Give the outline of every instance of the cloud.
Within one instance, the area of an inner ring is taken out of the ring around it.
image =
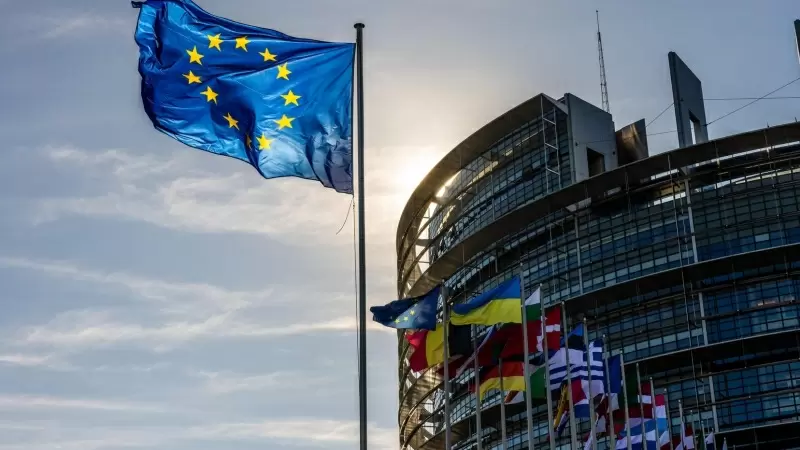
[[[312,443],[321,445],[346,444],[353,444],[358,442],[358,422],[350,420],[332,420],[300,418],[298,419],[268,420],[257,422],[227,423],[214,425],[209,427],[195,428],[193,433],[197,438],[212,439],[259,440],[266,439],[295,444]],[[397,431],[371,425],[369,429],[371,448],[385,450],[397,448]]]
[[[168,411],[162,406],[131,402],[106,400],[73,399],[69,398],[40,396],[12,395],[0,395],[0,409],[6,409],[14,411],[25,409],[71,409],[128,412],[160,413]]]
[[[243,164],[224,158],[210,170],[200,166],[216,156],[184,151],[170,153],[166,156],[116,149],[94,152],[73,147],[46,147],[43,152],[59,168],[66,165],[83,173],[82,178],[101,179],[107,184],[94,195],[39,199],[33,221],[40,224],[71,216],[102,217],[144,222],[175,230],[205,233],[235,232],[272,235],[293,243],[324,242],[329,245],[350,245],[347,229],[338,239],[335,235],[348,212],[350,197],[322,187],[317,182],[292,178],[265,180]],[[435,162],[431,149],[398,147],[373,151],[367,170],[367,231],[373,239],[370,245],[392,246],[397,217],[413,188]]]
[[[111,427],[94,425],[84,426],[68,426],[61,422],[0,422],[0,430],[36,431],[25,435],[25,443],[0,443],[0,450],[96,450],[121,447],[194,448],[197,442],[225,442],[229,446],[235,442],[249,442],[288,446],[309,446],[331,448],[351,448],[358,440],[358,422],[345,420],[331,420],[303,417],[220,423],[212,422],[190,426],[143,426]],[[397,431],[370,424],[369,428],[370,448],[378,450],[391,450],[397,448]]]
[[[0,267],[37,271],[53,277],[60,277],[76,281],[109,286],[113,288],[123,288],[137,298],[156,303],[163,314],[203,314],[209,311],[231,311],[267,301],[275,302],[271,295],[273,289],[266,289],[259,291],[235,291],[204,283],[194,283],[172,282],[138,276],[121,272],[105,272],[79,266],[72,263],[60,261],[46,261],[16,257],[0,256]]]
[[[39,354],[9,353],[11,354],[0,354],[0,367],[7,366],[22,368],[35,368],[39,369],[43,368],[56,371],[74,371],[79,369],[77,367],[60,359],[56,355],[50,354],[45,355]]]
[[[23,338],[15,343],[25,345],[42,345],[70,350],[77,350],[83,347],[102,346],[123,343],[141,343],[156,351],[172,350],[175,346],[200,339],[241,338],[270,338],[333,332],[348,333],[356,331],[356,319],[351,317],[343,317],[311,322],[278,323],[266,324],[259,322],[246,322],[243,317],[237,317],[230,313],[215,315],[197,322],[171,322],[160,325],[148,326],[127,322],[117,321],[107,312],[85,310],[62,313],[45,325],[29,327]],[[369,322],[368,330],[383,332],[393,332],[389,329]]]
[[[46,364],[51,357],[47,355],[36,355],[14,354],[0,354],[0,364],[12,365],[29,367],[36,366],[40,366]]]
[[[165,351],[194,340],[228,338],[269,338],[318,333],[349,333],[356,330],[356,319],[351,316],[340,316],[341,302],[352,298],[352,293],[318,292],[312,287],[298,287],[293,285],[291,292],[284,292],[278,300],[272,296],[273,290],[237,291],[202,283],[169,282],[120,272],[104,272],[83,267],[67,262],[37,260],[25,258],[0,256],[0,267],[30,270],[74,281],[124,290],[145,301],[144,305],[135,303],[118,306],[123,311],[92,308],[77,309],[61,312],[46,324],[25,327],[14,342],[18,345],[39,346],[75,351],[83,347],[104,346],[122,343],[139,343],[157,351]],[[295,307],[297,298],[319,298],[328,300],[319,302],[313,311]],[[31,357],[14,359],[17,365],[41,363]],[[369,321],[369,330],[387,332],[391,331]],[[271,319],[260,321],[261,314],[268,314]],[[147,314],[147,321],[135,318]],[[156,306],[157,316],[153,316],[152,305]],[[271,317],[282,317],[278,321]]]
[[[95,34],[113,32],[113,33],[128,32],[130,25],[130,21],[122,19],[94,14],[83,14],[70,16],[66,15],[59,17],[38,17],[32,20],[31,26],[35,25],[39,29],[44,28],[46,31],[40,35],[44,39],[50,39],[63,38],[69,36]]]
[[[47,148],[49,159],[60,164],[71,164],[96,178],[104,179],[107,184],[98,195],[90,196],[42,199],[38,205],[34,222],[44,223],[70,216],[104,217],[144,222],[174,230],[207,233],[235,232],[287,236],[302,240],[312,238],[330,240],[339,228],[348,210],[350,199],[331,190],[312,185],[311,181],[292,179],[277,179],[266,182],[252,169],[241,169],[242,165],[231,162],[212,172],[191,164],[209,161],[195,152],[178,153],[173,157],[159,157],[137,154],[117,149],[96,153],[69,147]]]
[[[303,386],[304,391],[313,386],[320,386],[329,383],[329,378],[322,376],[310,376],[303,372],[293,371],[284,371],[253,375],[244,375],[227,372],[200,372],[193,375],[204,380],[204,389],[211,394],[217,395],[248,391],[262,391],[275,388],[283,390],[290,385]]]

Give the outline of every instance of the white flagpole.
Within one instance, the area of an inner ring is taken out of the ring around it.
[[[666,416],[668,425],[668,433],[670,444],[670,450],[675,450],[674,443],[672,437],[672,424],[671,420],[669,402],[667,389],[665,387],[664,391],[665,405]]]
[[[507,450],[507,440],[506,419],[505,402],[504,400],[505,392],[503,380],[503,361],[500,357],[498,367],[500,378],[500,383],[501,399],[500,403],[501,411],[501,431],[502,449]]]
[[[451,434],[450,388],[449,367],[449,323],[448,292],[446,284],[442,283],[443,324],[444,364],[444,386],[445,430],[445,450],[452,450]]]
[[[681,443],[680,446],[685,449],[685,440],[686,436],[685,427],[684,416],[683,411],[682,402],[679,398],[678,403],[679,407],[680,427],[680,439]]]
[[[530,450],[534,450],[533,441],[533,427],[532,404],[532,397],[530,381],[529,356],[529,339],[527,327],[527,320],[526,301],[521,306],[523,335],[524,357],[523,374],[525,381],[525,390],[526,412],[527,421],[528,447]],[[520,292],[523,293],[523,280],[522,265],[520,265]],[[531,296],[536,295],[539,291],[538,287]]]
[[[547,328],[546,319],[546,309],[542,300],[541,305],[541,330],[543,342],[543,348],[545,363],[544,369],[545,371],[546,398],[548,423],[549,447],[550,450],[555,450],[555,436],[553,410],[552,397],[552,392],[550,387],[549,349],[547,345],[547,336],[546,332]]]
[[[574,403],[572,393],[572,384],[569,346],[568,335],[565,339],[565,346],[566,372],[568,384],[567,392],[568,396],[569,412],[570,428],[572,448],[578,448],[576,421],[574,413]],[[561,302],[562,313],[563,329],[567,330],[565,303]]]
[[[473,366],[475,382],[476,400],[476,413],[477,443],[477,450],[482,450],[482,424],[481,420],[482,404],[480,393],[480,370],[477,352],[478,352],[477,335],[477,326],[473,326],[473,344],[475,349],[474,352]]]
[[[635,367],[636,371],[636,376],[638,395],[639,408],[642,421],[640,428],[640,431],[643,442],[645,438],[644,421],[645,417],[644,410],[644,402],[639,369],[639,363],[636,363]]]
[[[652,377],[650,377],[649,380],[651,396],[651,402],[653,413],[653,420],[657,419],[656,404],[656,393],[654,385],[654,381]],[[658,423],[656,420],[656,440],[658,443],[660,436],[657,424]]]
[[[587,379],[588,387],[588,399],[590,423],[590,437],[592,444],[592,449],[597,450],[596,427],[595,422],[594,399],[592,388],[592,362],[593,354],[589,351],[588,330],[587,321],[585,316],[583,320],[584,330],[584,345],[586,357],[588,381]]]
[[[630,421],[628,403],[628,393],[626,375],[624,361],[624,353],[620,352],[620,359],[621,371],[623,387],[622,386],[624,405],[624,417],[626,430],[627,450],[632,450],[632,445],[630,433],[631,433],[630,426]]]
[[[606,386],[607,410],[607,415],[606,426],[607,432],[610,437],[612,443],[611,450],[616,449],[616,433],[614,432],[613,409],[610,385],[610,381],[608,361],[608,356],[606,340],[606,336],[602,335],[603,349],[603,358],[605,382]]]

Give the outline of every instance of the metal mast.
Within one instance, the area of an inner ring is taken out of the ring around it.
[[[603,110],[610,113],[610,107],[609,103],[607,85],[605,68],[603,50],[600,28],[599,21],[599,11],[596,9],[597,27],[597,36],[599,60],[600,74],[600,80],[602,103]]]

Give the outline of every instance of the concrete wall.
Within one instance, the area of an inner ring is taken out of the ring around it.
[[[800,62],[800,20],[795,20],[794,24],[796,35],[797,49],[798,55],[798,59]]]
[[[620,166],[631,163],[649,156],[649,151],[647,141],[646,128],[645,119],[640,119],[639,121],[622,128],[616,132],[616,139],[618,162]]]
[[[574,182],[579,182],[590,177],[589,156],[589,149],[602,155],[605,171],[616,168],[618,164],[614,123],[611,114],[571,94],[565,94],[564,98],[569,114],[570,149],[572,157],[572,162]]]
[[[668,56],[673,94],[679,144],[681,148],[708,141],[708,137],[702,87],[700,80],[674,52],[669,52]],[[694,138],[691,136],[694,131]]]

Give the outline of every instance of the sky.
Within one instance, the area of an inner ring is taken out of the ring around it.
[[[119,449],[274,450],[353,449],[358,442],[353,235],[352,214],[344,224],[352,199],[308,180],[264,180],[247,164],[188,148],[153,130],[141,106],[134,31],[137,15],[126,0],[0,0],[0,375],[0,450],[114,450]],[[727,0],[652,2],[631,1],[326,0],[200,0],[200,6],[215,14],[299,36],[336,41],[354,41],[353,22],[365,22],[365,73],[368,305],[382,304],[397,298],[394,235],[401,210],[412,189],[444,154],[485,123],[541,91],[557,99],[568,92],[600,105],[594,10],[600,9],[611,108],[617,129],[641,118],[650,120],[672,103],[666,52],[675,50],[702,80],[706,98],[759,97],[800,76],[792,21],[800,17],[796,0],[744,1]],[[369,440],[374,450],[397,449],[397,341],[393,332],[371,324],[368,330]],[[711,138],[790,121],[800,114],[799,99],[764,100],[710,126]],[[747,102],[715,100],[706,102],[709,121]],[[671,133],[650,137],[651,153],[675,148],[677,137]],[[674,131],[674,113],[670,109],[650,126],[648,132]],[[800,81],[775,94],[800,97]]]

